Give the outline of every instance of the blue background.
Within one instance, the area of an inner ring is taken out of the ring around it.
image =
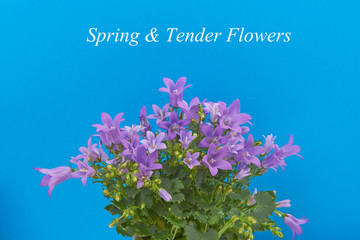
[[[126,125],[137,121],[139,110],[145,102],[148,108],[154,103],[161,105],[168,100],[167,95],[156,90],[163,85],[162,77],[178,78],[185,75],[193,87],[186,90],[185,99],[189,100],[196,96],[213,101],[223,100],[229,103],[236,98],[241,99],[242,111],[252,115],[254,125],[251,131],[258,140],[262,134],[275,134],[280,145],[287,142],[289,134],[294,134],[296,143],[302,147],[303,160],[296,157],[288,158],[285,172],[271,172],[259,179],[251,186],[264,190],[276,189],[280,200],[290,198],[292,202],[291,213],[298,217],[304,216],[311,218],[299,239],[358,239],[359,193],[358,155],[359,117],[359,61],[358,4],[354,1],[247,1],[239,0],[220,3],[208,1],[166,1],[159,3],[152,1],[130,1],[126,4],[119,1],[16,1],[0,2],[1,35],[0,40],[0,80],[1,138],[0,239],[123,239],[107,227],[111,217],[103,208],[108,202],[102,195],[100,185],[88,184],[85,188],[77,178],[56,186],[51,200],[47,195],[47,189],[39,186],[43,174],[33,171],[33,167],[50,168],[66,164],[70,157],[76,155],[78,147],[86,145],[88,136],[96,132],[91,124],[100,123],[100,112],[108,112],[113,116],[119,112],[125,112]],[[96,47],[85,41],[90,27],[96,27],[104,31],[136,31],[145,34],[154,26],[164,33],[167,27],[176,27],[184,31],[200,31],[203,26],[212,31],[225,31],[230,27],[244,27],[251,32],[292,32],[291,43],[227,43],[220,41],[215,43],[165,43],[164,36],[158,44],[142,42],[136,47],[112,43]],[[279,225],[284,228],[285,239],[291,239],[291,231],[279,220]],[[257,235],[259,239],[273,239],[271,233]]]

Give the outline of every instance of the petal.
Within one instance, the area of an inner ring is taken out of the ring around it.
[[[213,166],[220,169],[225,170],[230,170],[232,169],[232,165],[228,162],[224,160],[217,160],[214,164]]]

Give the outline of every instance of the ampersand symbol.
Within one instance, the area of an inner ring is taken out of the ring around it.
[[[156,28],[152,28],[149,34],[147,36],[146,34],[145,40],[148,42],[157,42],[160,41],[156,39],[159,34],[155,34],[157,30]],[[148,38],[151,37],[151,40]]]

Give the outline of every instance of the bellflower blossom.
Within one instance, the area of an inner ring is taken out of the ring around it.
[[[139,165],[139,170],[142,171],[146,171],[160,169],[162,168],[162,165],[159,163],[155,163],[157,159],[158,155],[158,152],[156,151],[153,152],[148,155],[147,156],[146,148],[142,145],[137,148],[136,159],[136,161]]]
[[[286,199],[288,200],[284,200],[277,202],[276,201],[276,206],[277,204],[276,208],[282,208],[289,207],[291,206],[290,201],[291,200]]]
[[[252,135],[250,134],[249,133],[247,141],[245,143],[244,148],[239,151],[239,154],[235,155],[235,160],[239,162],[243,162],[248,165],[249,165],[252,163],[260,168],[261,168],[261,164],[259,159],[256,157],[254,156],[260,155],[263,151],[263,147],[259,146],[257,146],[253,147],[254,143],[254,139]]]
[[[199,104],[201,104],[199,99],[196,97],[190,101],[190,107],[184,100],[180,101],[178,101],[178,105],[182,110],[186,119],[195,119],[198,123],[199,118],[199,114],[197,113],[199,110]]]
[[[120,113],[115,116],[114,121],[112,119],[109,114],[105,113],[101,113],[101,118],[103,125],[99,124],[95,124],[91,126],[98,128],[96,130],[103,144],[109,147],[110,146],[119,144],[121,142],[120,129],[119,125],[124,119],[122,118],[123,114],[124,113]]]
[[[192,135],[192,131],[186,131],[184,130],[180,132],[180,137],[179,142],[183,143],[182,144],[182,146],[185,150],[186,149],[188,148],[190,143],[196,138],[196,135]]]
[[[183,100],[183,93],[185,89],[191,86],[192,85],[185,86],[186,82],[186,78],[184,77],[182,77],[177,80],[176,84],[174,84],[174,83],[171,79],[165,78],[163,80],[167,88],[160,88],[159,91],[165,92],[169,93],[170,104],[174,107],[178,107],[178,102]]]
[[[168,137],[170,141],[174,139],[176,136],[180,134],[180,131],[184,129],[190,122],[190,120],[189,119],[185,119],[179,120],[179,118],[176,112],[171,112],[170,117],[170,122],[166,121],[160,122],[158,124],[159,127],[163,129],[168,130]]]
[[[218,169],[226,170],[230,170],[232,169],[232,165],[224,159],[227,154],[227,149],[223,147],[217,150],[216,151],[216,147],[214,144],[210,144],[207,154],[203,157],[202,161],[206,167],[210,170],[211,175],[214,176],[218,173]]]
[[[166,149],[166,145],[163,143],[162,142],[165,136],[165,133],[160,133],[155,137],[154,133],[153,133],[150,131],[149,130],[146,134],[147,139],[141,140],[141,142],[144,146],[148,148],[149,152],[151,153],[157,150]]]
[[[192,154],[188,151],[187,151],[186,155],[186,159],[185,157],[183,161],[190,169],[193,169],[194,166],[198,166],[201,165],[199,161],[197,160],[200,155],[200,153],[198,152],[194,152],[196,153]]]
[[[246,177],[251,175],[250,168],[249,168],[245,165],[244,167],[240,168],[238,173],[235,175],[234,179],[240,180]]]
[[[209,144],[214,144],[216,146],[224,144],[228,141],[228,138],[223,136],[224,130],[220,127],[216,127],[214,131],[213,130],[211,126],[207,124],[203,124],[201,127],[203,134],[204,132],[205,138],[199,142],[199,147],[208,147],[211,145]]]
[[[302,219],[298,219],[294,217],[294,216],[290,214],[286,214],[286,216],[284,218],[284,222],[289,226],[292,231],[293,236],[292,239],[296,238],[295,237],[295,233],[299,235],[303,234],[302,233],[302,227],[300,225],[307,223],[309,219],[305,219],[304,216]]]
[[[77,162],[77,166],[79,170],[76,171],[72,173],[71,177],[74,178],[81,178],[81,181],[84,186],[86,185],[87,179],[88,177],[92,177],[95,173],[95,170],[90,166],[89,165],[87,160],[83,160],[85,161],[79,161]]]
[[[226,129],[230,129],[236,132],[242,133],[242,129],[239,125],[249,122],[251,119],[250,115],[244,113],[240,113],[240,103],[239,99],[237,99],[229,106],[225,110],[223,106],[219,105],[221,114],[220,121],[220,125],[224,130]]]
[[[172,200],[172,196],[164,189],[160,189],[159,191],[159,195],[167,202],[171,201]]]
[[[61,167],[57,167],[52,169],[38,168],[34,168],[34,170],[38,171],[44,174],[46,174],[42,179],[40,185],[44,187],[47,186],[49,187],[48,194],[51,198],[51,194],[55,186],[67,180],[71,177],[72,173],[72,171],[70,167],[63,166]]]
[[[147,113],[146,108],[147,107],[143,106],[140,111],[140,115],[139,120],[140,118],[140,124],[141,130],[143,134],[143,136],[146,136],[146,133],[149,131],[151,131],[151,126],[147,118]]]
[[[157,119],[157,121],[161,121],[170,116],[169,108],[169,104],[165,104],[163,108],[162,109],[158,106],[154,104],[153,103],[152,108],[155,114],[150,114],[148,117],[148,119]]]

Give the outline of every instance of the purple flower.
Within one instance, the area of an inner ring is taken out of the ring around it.
[[[226,170],[230,170],[232,169],[232,165],[224,159],[228,153],[226,148],[222,147],[223,148],[219,148],[216,152],[216,147],[214,144],[210,144],[207,154],[203,157],[202,161],[206,167],[210,170],[211,175],[214,176],[218,173],[218,169]]]
[[[288,198],[287,200],[283,200],[275,203],[277,204],[276,208],[280,208],[289,207],[291,206],[290,201]]]
[[[279,149],[282,151],[282,157],[285,158],[289,156],[296,155],[300,157],[300,158],[304,158],[302,156],[298,154],[300,152],[301,148],[297,145],[292,145],[294,140],[294,139],[293,135],[290,135],[288,143]]]
[[[118,145],[121,141],[120,129],[119,124],[125,119],[122,119],[123,113],[120,113],[115,116],[114,121],[112,119],[107,113],[101,113],[101,118],[103,125],[99,124],[95,124],[91,126],[98,128],[96,130],[98,133],[101,140],[103,144],[107,146],[112,146],[113,144]]]
[[[227,147],[229,152],[233,154],[238,154],[238,150],[239,151],[244,148],[244,145],[238,142],[241,140],[242,140],[242,139],[234,137],[233,137],[228,140],[228,142],[223,146]]]
[[[285,158],[292,155],[296,155],[302,158],[303,157],[298,154],[300,151],[300,147],[296,145],[292,145],[294,140],[292,135],[291,135],[288,143],[279,149],[276,144],[274,152],[265,157],[265,159],[261,162],[263,167],[267,169],[273,169],[276,173],[276,168],[280,166],[284,171],[284,166],[286,166],[285,159]]]
[[[247,203],[246,203],[248,206],[256,204],[256,202],[255,198],[254,198],[257,193],[257,188],[255,188],[253,194],[247,199]]]
[[[162,142],[165,136],[165,133],[160,133],[155,137],[154,133],[153,133],[150,131],[149,130],[146,134],[147,139],[141,140],[141,143],[148,148],[149,152],[151,153],[158,149],[166,149],[166,145],[163,143]]]
[[[223,102],[215,103],[211,102],[207,102],[203,104],[205,105],[204,110],[204,111],[206,114],[210,113],[210,119],[212,123],[218,122],[219,118],[221,115],[219,108],[220,103],[225,108],[226,108],[226,104]]]
[[[90,166],[89,167],[88,161],[84,160],[85,161],[78,161],[77,164],[78,170],[72,173],[71,177],[74,178],[81,178],[81,181],[84,186],[85,186],[87,181],[87,177],[91,177],[95,174],[95,170]]]
[[[46,174],[42,179],[40,185],[44,187],[47,186],[49,187],[48,194],[51,199],[51,194],[55,186],[62,182],[63,182],[67,180],[71,177],[72,171],[70,167],[62,166],[61,167],[57,167],[52,169],[38,168],[34,168],[34,170],[38,171],[44,174]]]
[[[189,107],[188,105],[184,100],[180,101],[178,101],[178,105],[182,110],[184,113],[184,118],[189,119],[195,119],[197,122],[199,119],[199,114],[197,113],[199,110],[199,104],[201,104],[198,98],[196,97],[192,99]]]
[[[187,150],[186,158],[183,159],[185,160],[183,160],[186,165],[191,169],[195,166],[199,166],[200,164],[201,163],[197,160],[200,154],[199,152],[194,152],[196,153],[192,154],[188,151]]]
[[[124,147],[122,154],[124,156],[128,156],[133,159],[135,159],[136,151],[136,150],[139,145],[140,139],[138,135],[134,135],[131,139],[130,143],[128,140],[123,140],[122,143]]]
[[[144,182],[148,180],[150,180],[151,175],[152,177],[153,171],[140,171],[140,172],[133,174],[138,177],[137,185],[137,189],[139,189],[143,187],[144,186]]]
[[[159,91],[165,92],[169,93],[170,103],[172,106],[177,107],[178,107],[178,101],[182,101],[183,99],[183,93],[185,89],[191,86],[192,85],[185,86],[186,81],[186,77],[182,77],[177,80],[176,85],[174,83],[171,79],[165,78],[163,80],[167,88],[160,88]]]
[[[144,146],[140,145],[137,149],[136,154],[136,161],[139,165],[139,170],[143,172],[152,170],[161,169],[162,167],[163,166],[159,163],[155,163],[157,159],[158,155],[158,152],[156,151],[153,152],[148,155],[147,154],[146,149]]]
[[[88,160],[95,161],[93,162],[104,160],[102,161],[108,160],[108,157],[104,150],[101,148],[101,144],[99,144],[99,148],[100,149],[96,148],[97,144],[92,144],[91,141],[91,136],[88,140],[88,148],[84,147],[80,147],[79,150],[82,154],[81,154],[76,158],[75,158],[71,161],[76,164],[78,159],[81,158],[85,158],[89,157],[90,159]]]
[[[307,223],[309,219],[305,219],[305,217],[301,218],[303,219],[298,219],[293,216],[290,214],[286,214],[286,216],[284,218],[284,222],[289,226],[292,231],[293,235],[292,239],[296,238],[295,237],[295,233],[298,233],[296,234],[301,235],[302,233],[302,227],[300,225]]]
[[[189,131],[184,130],[180,132],[180,137],[179,142],[183,143],[182,144],[182,146],[185,150],[186,149],[190,146],[189,145],[196,137],[194,134],[193,136],[191,131]]]
[[[277,149],[277,145],[275,144],[274,143],[274,139],[275,141],[276,137],[275,135],[274,138],[272,134],[268,135],[267,137],[263,136],[265,139],[264,149],[264,153],[268,153],[275,149],[276,147]]]
[[[168,130],[168,137],[170,141],[174,139],[180,132],[186,126],[192,121],[188,119],[185,119],[179,120],[177,113],[174,111],[170,113],[170,122],[165,121],[161,122],[158,123],[158,126],[163,129]]]
[[[244,167],[240,168],[239,172],[235,175],[234,179],[240,180],[252,174],[250,172],[250,167],[249,169],[246,165]]]
[[[236,156],[235,154],[235,160],[238,162],[243,162],[247,165],[249,165],[252,163],[259,167],[260,169],[261,165],[260,160],[256,157],[254,156],[260,155],[263,151],[263,147],[259,146],[257,146],[253,147],[254,141],[253,137],[250,133],[248,136],[247,142],[246,140],[243,150],[242,148]]]
[[[152,107],[155,114],[150,114],[148,117],[148,119],[157,119],[157,121],[161,121],[165,118],[166,118],[170,115],[169,108],[169,104],[166,104],[161,110],[160,107],[154,104],[153,103]]]
[[[201,129],[205,136],[205,138],[201,140],[200,144],[199,142],[199,147],[209,147],[210,145],[211,144],[215,144],[213,145],[218,146],[221,144],[225,144],[228,140],[229,139],[223,136],[222,137],[224,130],[220,127],[216,127],[214,131],[213,130],[210,124],[202,124]]]
[[[140,118],[140,124],[141,130],[143,134],[143,136],[146,136],[146,132],[149,131],[151,131],[151,127],[149,122],[147,118],[147,115],[146,108],[147,107],[143,106],[140,111],[140,115],[139,120]]]
[[[133,124],[131,127],[127,126],[124,127],[121,132],[122,136],[126,139],[132,139],[132,137],[139,134],[139,132],[144,128],[139,125]]]
[[[243,113],[240,113],[240,102],[237,98],[229,107],[225,109],[219,105],[221,114],[220,122],[220,126],[224,129],[230,129],[237,132],[241,133],[242,129],[239,125],[243,124],[250,121],[251,117],[247,114]]]
[[[164,189],[162,187],[159,191],[159,195],[167,202],[171,201],[172,200],[172,196]]]

